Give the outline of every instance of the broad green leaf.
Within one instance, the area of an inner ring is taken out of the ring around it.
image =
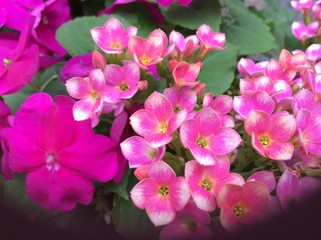
[[[106,190],[113,192],[117,194],[121,197],[127,200],[129,200],[129,198],[127,188],[128,183],[131,170],[129,169],[128,168],[124,175],[122,181],[118,183],[111,181],[105,184]]]
[[[238,55],[245,55],[259,53],[263,53],[277,47],[273,36],[270,29],[266,23],[259,17],[246,8],[242,1],[226,0],[226,4],[227,5],[223,6],[224,11],[224,15],[222,15],[222,22],[221,26],[222,30],[226,35],[228,41],[233,44],[239,48]]]
[[[63,25],[57,30],[56,37],[62,46],[66,48],[69,54],[73,56],[87,53],[99,48],[95,44],[91,37],[90,33],[90,29],[95,27],[102,26],[109,19],[113,17],[116,18],[126,27],[130,25],[127,20],[117,15],[103,15],[99,17],[90,16],[80,17],[68,22]]]
[[[232,45],[228,45],[227,49],[222,51],[214,51],[209,53],[205,58],[203,62],[203,67],[198,78],[201,82],[206,84],[206,92],[210,92],[218,95],[223,93],[228,90],[234,78],[234,74],[236,63],[236,57],[237,49]]]
[[[31,85],[26,85],[23,89],[18,92],[14,94],[6,95],[2,96],[4,100],[4,101],[11,109],[13,114],[14,113],[19,109],[19,108],[22,103],[33,93],[34,93],[33,89],[29,86]]]
[[[187,28],[192,30],[196,30],[200,25],[205,24],[209,25],[214,31],[218,31],[221,21],[220,6],[218,1],[214,0],[195,0],[187,7],[182,6],[177,3],[172,4],[171,6],[166,9],[162,9],[162,13],[163,13],[167,21],[179,26]]]

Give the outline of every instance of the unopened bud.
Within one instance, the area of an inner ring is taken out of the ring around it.
[[[104,69],[107,63],[106,59],[100,52],[95,50],[95,51],[92,52],[92,61],[95,68],[100,69]]]
[[[193,88],[194,89],[192,90],[196,92],[198,96],[204,93],[205,91],[205,87],[207,86],[203,83],[199,83]]]
[[[134,172],[134,174],[138,180],[140,180],[144,179],[148,177],[147,172],[148,167],[146,166],[140,166],[142,167],[138,167]]]
[[[140,80],[138,83],[138,89],[142,91],[147,89],[148,87],[148,82],[145,80]]]
[[[173,71],[179,62],[177,59],[172,59],[168,61],[168,69],[170,72],[174,72]]]

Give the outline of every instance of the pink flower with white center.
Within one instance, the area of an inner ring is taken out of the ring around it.
[[[230,231],[234,231],[240,229],[244,225],[254,224],[260,221],[266,220],[269,215],[269,204],[270,196],[268,187],[263,183],[254,181],[250,181],[241,186],[232,184],[226,184],[223,186],[218,194],[217,201],[218,207],[221,208],[220,219],[221,223],[223,227]]]
[[[212,166],[204,166],[194,160],[188,161],[185,166],[185,178],[190,188],[191,195],[197,207],[205,211],[211,212],[216,209],[216,205],[215,198],[218,194],[221,188],[227,183],[239,185],[244,185],[244,180],[242,176],[236,173],[229,173],[229,168],[230,166],[228,158],[224,155],[218,163]]]
[[[259,154],[265,157],[276,160],[288,160],[293,156],[294,147],[290,140],[294,133],[296,129],[296,125],[294,117],[286,112],[281,112],[272,116],[267,113],[262,111],[254,110],[249,115],[245,120],[244,127],[246,131],[252,138],[252,146],[257,150]]]
[[[195,114],[194,118],[186,121],[181,125],[180,130],[180,136],[182,143],[184,147],[190,150],[196,161],[203,165],[213,165],[218,164],[226,158],[225,155],[235,150],[240,143],[241,139],[238,133],[234,130],[230,128],[222,127],[220,119],[216,112],[210,108],[202,109]]]
[[[123,53],[124,49],[127,47],[129,40],[131,36],[135,36],[137,33],[137,28],[132,26],[128,27],[126,30],[120,21],[114,18],[110,18],[112,19],[107,20],[103,27],[96,27],[90,30],[91,35],[96,45],[102,49],[105,53],[112,54],[118,54]]]
[[[93,180],[103,182],[111,180],[117,171],[118,166],[114,143],[108,137],[93,133],[90,121],[84,121],[78,122],[73,119],[72,110],[74,102],[72,99],[66,96],[56,96],[53,100],[47,93],[38,93],[32,95],[24,102],[16,113],[11,127],[3,130],[2,134],[8,148],[8,158],[11,169],[18,173],[27,173],[26,181],[27,193],[32,200],[48,210],[70,211],[75,207],[77,202],[87,205],[91,202],[94,192]]]
[[[250,78],[240,79],[240,81],[239,88],[242,95],[250,96],[257,92],[265,91],[266,92],[269,94],[273,94],[272,93],[274,86],[272,79],[266,76],[261,76],[263,77],[254,78],[248,79]]]
[[[274,110],[275,106],[275,104],[271,96],[265,92],[263,90],[262,92],[258,92],[254,94],[250,97],[246,96],[235,96],[233,100],[233,108],[237,114],[235,117],[240,120],[244,121],[253,110],[258,110],[263,111],[271,115]]]
[[[251,78],[253,78],[263,76],[266,66],[268,63],[267,61],[255,63],[254,62],[252,59],[246,58],[241,58],[239,61],[237,66],[239,73],[246,77]]]
[[[160,29],[157,29],[150,33],[150,35],[145,39],[138,36],[132,36],[129,41],[128,45],[128,49],[130,54],[134,59],[136,63],[138,63],[141,68],[146,69],[148,66],[157,64],[161,62],[167,55],[171,53],[175,46],[174,44],[167,47],[168,41],[167,35]]]
[[[218,32],[214,32],[211,28],[211,27],[205,24],[203,24],[197,29],[196,34],[200,42],[201,48],[200,52],[201,51],[200,55],[203,57],[209,52],[215,50],[222,50],[226,48],[222,46],[225,44],[226,37],[224,33]]]
[[[168,99],[163,95],[157,92],[154,92],[147,98],[144,105],[146,109],[141,109],[135,112],[130,118],[130,123],[137,134],[138,134],[146,139],[152,147],[157,148],[169,143],[172,139],[172,135],[175,130],[179,127],[184,120],[186,116],[186,110],[181,110],[175,114],[174,109],[172,105]]]
[[[301,109],[296,116],[297,132],[300,144],[306,154],[310,153],[316,155],[321,156],[321,142],[320,138],[321,134],[321,115],[312,116],[310,112],[309,111],[305,109]]]
[[[220,95],[214,98],[214,95],[210,93],[206,93],[208,94],[204,94],[203,102],[203,106],[201,107],[205,108],[209,107],[213,109],[219,115],[221,123],[222,126],[227,127],[231,127],[231,128],[235,127],[235,123],[233,117],[227,114],[232,110],[233,104],[233,100],[231,96],[225,95]]]
[[[97,113],[100,113],[103,107],[103,103],[105,98],[106,87],[105,78],[103,73],[101,69],[94,69],[89,73],[89,77],[85,78],[75,77],[70,79],[66,81],[66,86],[67,90],[71,97],[81,100],[75,103],[73,109],[73,113],[75,121],[80,121],[88,119],[92,117]]]
[[[306,58],[310,64],[315,65],[316,62],[321,59],[321,44],[311,44],[306,50],[305,52]]]
[[[190,64],[184,61],[180,61],[176,66],[173,71],[173,77],[175,82],[175,86],[179,88],[183,88],[181,87],[186,86],[192,87],[198,84],[200,82],[198,81],[194,81],[196,80],[203,65],[201,62],[196,63],[192,63]]]
[[[142,209],[146,209],[147,215],[155,226],[158,226],[167,224],[174,220],[177,211],[182,210],[190,198],[190,193],[188,185],[183,177],[176,177],[176,175],[172,168],[164,162],[160,161],[151,164],[147,171],[148,178],[146,178],[139,182],[131,191],[131,199],[138,208]]]
[[[170,33],[169,38],[169,40],[170,44],[175,44],[175,47],[171,55],[174,58],[178,58],[180,59],[184,57],[188,57],[193,54],[193,52],[199,48],[199,41],[197,36],[195,35],[191,35],[185,38],[182,34],[174,30]]]
[[[196,92],[189,90],[186,89],[180,92],[177,88],[171,87],[172,88],[168,88],[164,89],[163,95],[169,100],[173,107],[175,113],[176,113],[182,110],[186,111],[188,113],[192,112],[195,106],[196,106],[197,98]]]
[[[138,84],[140,77],[140,68],[135,62],[125,61],[123,67],[113,64],[109,64],[104,68],[103,73],[106,80],[106,85],[107,83],[106,89],[105,100],[106,102],[115,103],[120,99],[127,99],[131,98],[135,95],[138,90]]]
[[[307,198],[311,196],[319,190],[321,189],[321,180],[313,177],[302,177],[300,180],[297,175],[293,173],[286,169],[279,180],[276,191],[282,207],[286,210],[292,207],[297,203],[301,202]]]
[[[165,151],[165,146],[163,146],[156,148],[152,147],[144,138],[137,136],[132,136],[127,139],[120,144],[121,150],[123,154],[128,161],[130,169],[131,168],[137,168],[143,166],[148,166],[154,162],[160,161],[164,155]]]
[[[294,9],[300,11],[304,10],[308,10],[313,7],[314,2],[313,4],[313,0],[294,0],[290,2],[292,3],[291,4]]]
[[[161,230],[159,238],[162,240],[170,240],[183,239],[187,240],[208,238],[213,236],[210,228],[205,225],[210,225],[211,219],[209,213],[198,208],[191,199],[182,210],[177,213],[175,219]]]
[[[301,41],[305,41],[305,40],[313,37],[317,35],[317,32],[319,27],[319,23],[316,21],[312,22],[307,26],[302,22],[301,22],[296,21],[292,23],[291,30],[293,34],[297,39]]]
[[[319,100],[318,103],[315,99],[314,95],[309,91],[305,89],[301,89],[300,91],[296,93],[293,97],[292,104],[292,108],[295,115],[302,109],[304,109],[309,110],[312,115],[321,115],[321,103]]]

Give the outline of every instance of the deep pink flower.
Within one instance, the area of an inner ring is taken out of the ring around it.
[[[66,81],[66,87],[68,92],[72,97],[80,100],[75,103],[73,109],[73,113],[75,120],[80,121],[88,119],[95,116],[93,115],[102,111],[104,101],[106,92],[106,84],[104,75],[101,69],[94,69],[89,73],[89,77],[85,78],[75,77],[70,79]]]
[[[216,204],[215,200],[221,188],[227,183],[239,185],[244,185],[244,180],[242,176],[236,173],[229,173],[229,169],[230,165],[227,157],[224,158],[222,157],[220,162],[217,163],[213,166],[204,166],[194,160],[188,161],[185,166],[185,177],[188,184],[190,188],[191,195],[197,207],[205,211],[210,212],[216,210]]]
[[[90,121],[84,121],[78,122],[74,121],[72,113],[73,100],[65,96],[58,96],[53,100],[47,93],[38,93],[32,95],[24,102],[16,113],[11,128],[7,128],[2,131],[9,151],[9,163],[13,171],[20,173],[27,173],[26,183],[27,189],[27,193],[31,199],[46,209],[51,210],[69,211],[73,209],[77,202],[87,205],[92,199],[94,191],[94,186],[92,180],[105,182],[113,178],[117,170],[117,158],[114,148],[114,144],[108,137],[94,133],[91,127]]]
[[[257,92],[265,91],[266,92],[271,95],[274,87],[274,83],[273,83],[272,79],[266,76],[260,76],[262,77],[252,78],[246,78],[240,79],[240,83],[239,85],[240,91],[242,95],[250,96]]]
[[[292,0],[291,3],[292,7],[296,10],[300,11],[304,10],[308,10],[308,9],[312,8],[313,4],[313,0]]]
[[[281,112],[278,114],[270,116],[268,113],[262,111],[252,110],[245,121],[244,127],[246,131],[252,138],[252,146],[257,150],[260,155],[276,160],[289,160],[293,154],[294,148],[293,144],[289,141],[293,135],[296,129],[296,125],[294,117],[286,112]]]
[[[267,171],[258,171],[260,172],[256,172],[249,177],[248,176],[247,182],[254,182],[252,181],[260,182],[264,183],[268,188],[270,193],[271,192],[275,189],[276,184],[275,177],[274,178],[273,172]]]
[[[316,21],[312,22],[307,26],[302,22],[301,22],[296,21],[292,23],[291,29],[293,34],[297,39],[301,41],[305,41],[305,40],[313,37],[317,35],[317,32],[319,27],[319,23]]]
[[[180,59],[184,57],[188,57],[193,54],[195,50],[199,49],[199,41],[197,36],[195,35],[191,35],[185,38],[182,34],[174,30],[170,33],[169,38],[170,45],[171,44],[175,44],[175,47],[171,54],[172,57]]]
[[[165,7],[167,7],[171,5],[174,1],[175,0],[157,0],[157,2],[160,6]],[[181,5],[186,7],[190,5],[193,0],[177,0],[175,1]]]
[[[203,65],[201,62],[193,63],[190,64],[184,61],[180,61],[176,66],[173,71],[173,77],[175,82],[175,86],[179,88],[181,88],[184,86],[189,86],[191,87],[196,85],[200,82],[198,81],[194,81],[196,80]]]
[[[307,64],[307,59],[306,55],[302,52],[294,52],[292,55],[288,50],[284,49],[283,48],[279,56],[279,60],[281,65],[284,69],[287,69],[295,71],[301,71],[308,68],[310,67]]]
[[[237,66],[239,73],[246,77],[252,78],[257,77],[263,76],[265,68],[268,63],[267,61],[256,63],[251,59],[247,58],[241,58],[239,61]]]
[[[135,62],[125,61],[123,67],[113,64],[107,64],[103,71],[107,86],[106,87],[106,91],[105,100],[106,102],[115,103],[119,101],[119,99],[127,99],[131,98],[135,95],[138,90],[138,83],[140,79],[140,68]]]
[[[306,58],[310,64],[314,65],[317,61],[321,59],[321,44],[312,44],[306,49],[305,54]]]
[[[128,43],[130,37],[137,34],[137,28],[132,26],[128,27],[125,31],[124,27],[120,21],[114,18],[110,18],[102,27],[96,27],[91,30],[91,35],[96,45],[101,48],[105,52],[111,54],[116,54],[123,53],[124,49],[127,47]]]
[[[321,103],[320,101],[316,101],[314,95],[309,91],[305,89],[301,89],[300,91],[296,93],[293,97],[292,104],[292,108],[295,115],[302,109],[304,109],[309,110],[312,115],[321,115]]]
[[[225,184],[221,189],[218,195],[217,200],[218,207],[222,208],[221,209],[220,218],[221,223],[226,230],[234,231],[238,229],[243,225],[254,224],[260,221],[265,220],[269,213],[269,202],[270,196],[268,187],[264,184],[260,182],[250,181],[241,186],[230,184]]]
[[[161,161],[151,164],[147,171],[148,177],[139,182],[131,191],[131,198],[137,207],[146,210],[148,216],[155,226],[158,226],[167,224],[174,220],[177,211],[182,210],[189,200],[190,196],[188,185],[183,177],[176,177],[175,172],[164,162]]]
[[[163,95],[159,93],[154,92],[147,98],[144,105],[145,109],[137,110],[130,118],[130,123],[137,134],[138,134],[146,139],[152,147],[157,148],[164,145],[168,143],[172,140],[172,134],[181,124],[184,120],[186,116],[186,110],[181,110],[175,114],[173,107],[168,99]]]
[[[153,65],[160,63],[163,59],[165,57],[174,49],[175,45],[171,45],[167,48],[168,39],[165,33],[161,29],[157,29],[150,33],[150,35],[145,39],[138,36],[132,36],[129,41],[128,46],[128,50],[131,55],[141,68],[147,69],[148,66]]]
[[[159,238],[162,240],[173,240],[180,239],[191,240],[207,238],[212,237],[212,231],[206,225],[210,224],[211,220],[209,213],[198,208],[191,199],[182,210],[177,213],[175,219],[161,230]]]
[[[233,151],[240,144],[241,140],[240,136],[235,130],[221,126],[220,118],[214,110],[210,108],[202,109],[195,114],[194,118],[186,121],[181,125],[180,130],[180,136],[182,143],[184,147],[190,150],[196,161],[203,165],[209,165],[220,164],[218,163],[226,158],[225,155]]]

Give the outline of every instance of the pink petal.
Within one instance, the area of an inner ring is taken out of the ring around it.
[[[185,48],[185,40],[184,36],[180,33],[174,30],[169,34],[169,41],[171,44],[175,44],[179,49],[182,52]]]
[[[221,179],[219,179],[214,187],[214,191],[213,193],[215,197],[217,197],[222,187],[226,184],[230,184],[242,186],[245,182],[243,178],[240,174],[234,173],[229,173],[227,176]]]
[[[169,165],[162,161],[161,161],[151,164],[150,166],[147,173],[149,177],[157,181],[159,185],[160,184],[171,185],[176,179],[176,175],[172,168]]]
[[[211,107],[220,115],[228,114],[231,111],[233,103],[233,99],[231,96],[225,95],[219,95],[221,96],[217,96],[214,100]]]
[[[179,211],[183,209],[187,203],[190,198],[190,190],[188,185],[183,177],[178,177],[176,181],[174,186],[170,189],[170,200],[173,208],[177,211]]]
[[[288,200],[290,200],[294,198],[296,194],[299,184],[299,180],[297,176],[293,173],[288,171],[286,169],[280,178],[276,189],[277,195],[279,198],[282,206],[285,210],[287,208],[289,203]]]
[[[216,164],[216,159],[214,155],[211,150],[204,148],[200,147],[197,145],[189,150],[191,151],[191,152],[196,161],[197,161],[201,164],[207,166]]]
[[[290,139],[293,135],[296,129],[296,125],[295,118],[291,115],[285,114],[281,114],[277,116],[276,116],[270,124],[269,131],[270,136],[275,140],[278,141],[286,141]]]
[[[240,114],[240,118],[241,120],[245,120],[245,119],[253,109],[253,102],[249,97],[245,96],[235,96],[233,100],[233,107],[235,111],[239,114]]]
[[[184,122],[183,122],[180,128],[180,138],[184,147],[188,148],[188,149],[196,145],[196,142],[198,138],[198,130],[199,126],[197,121],[194,119],[190,119]]]
[[[271,115],[274,110],[274,105],[275,105],[273,100],[268,93],[267,93],[263,91],[257,93],[252,96],[253,105],[253,109],[263,111]]]
[[[249,115],[246,119],[244,125],[244,127],[246,131],[249,135],[252,135],[252,133],[260,134],[266,132],[270,124],[270,118],[268,114],[262,111],[251,111]]]
[[[110,136],[112,140],[116,143],[119,143],[120,141],[128,120],[128,116],[127,112],[123,112],[117,116],[114,120],[112,125],[110,129]]]
[[[265,171],[261,171],[253,174],[247,179],[247,182],[255,181],[264,183],[268,188],[271,193],[274,189],[276,185],[276,182],[274,176],[272,172]]]
[[[271,60],[267,66],[266,69],[266,75],[272,79],[275,80],[277,80],[281,78],[283,71],[283,69],[280,63],[274,60]]]
[[[294,151],[294,147],[292,143],[288,142],[272,142],[271,144],[266,147],[266,155],[270,158],[276,160],[287,160],[291,159],[292,156]]]
[[[220,116],[221,126],[224,128],[234,128],[235,126],[234,118],[232,116],[228,115],[222,115],[224,116]]]
[[[92,89],[98,92],[103,92],[105,89],[106,84],[104,75],[101,69],[93,69],[89,74],[89,83]]]
[[[211,135],[212,134],[217,134],[220,130],[221,125],[220,123],[220,119],[216,112],[213,109],[209,108],[205,108],[207,109],[202,109],[195,114],[194,119],[198,122],[199,126],[199,131],[200,135],[207,136]]]
[[[144,179],[134,186],[130,193],[132,201],[138,208],[143,209],[145,208],[148,201],[150,201],[151,198],[156,195],[159,186],[155,180],[150,178],[146,178]]]
[[[95,107],[95,102],[91,99],[84,99],[79,101],[78,101],[74,104],[73,109],[73,114],[74,118],[76,121],[80,121],[85,120],[90,118],[93,113],[94,105]]]
[[[117,86],[123,82],[124,82],[125,78],[125,73],[124,69],[120,66],[115,64],[107,64],[103,71],[107,84],[113,86]]]
[[[216,205],[214,197],[210,192],[204,189],[200,186],[197,184],[193,182],[190,182],[189,184],[191,192],[192,197],[194,201],[198,208],[205,211],[210,212],[214,211],[216,209]]]
[[[152,112],[148,110],[142,109],[141,109],[132,114],[130,118],[130,123],[136,133],[144,137],[151,135],[156,133],[157,127],[157,121],[154,116]]]
[[[66,81],[66,87],[68,92],[71,97],[78,99],[83,99],[88,97],[90,93],[90,89],[88,81],[87,81],[84,79],[79,77],[75,77]]]
[[[310,62],[314,63],[320,59],[321,57],[321,45],[319,44],[312,44],[306,49],[305,53],[306,57]]]
[[[229,128],[225,128],[220,131],[220,132],[213,136],[213,137],[210,142],[210,147],[214,155],[224,155],[230,153],[236,149],[237,147],[241,142],[242,141],[240,135],[234,130]]]
[[[125,70],[126,76],[126,80],[129,84],[131,86],[137,85],[138,82],[140,78],[140,71],[139,66],[138,64],[134,62],[126,61],[125,63],[124,61],[123,69]]]
[[[157,134],[152,134],[145,137],[145,138],[152,147],[155,148],[163,147],[165,145],[171,142],[173,138],[172,135],[173,134],[164,133],[166,134],[161,134],[155,133]]]
[[[264,146],[262,145],[260,141],[259,136],[258,136],[254,133],[252,133],[251,140],[252,147],[257,151],[258,151],[258,152],[261,156],[266,157],[266,151]]]
[[[146,206],[146,211],[148,216],[153,224],[156,226],[165,225],[169,223],[174,220],[175,216],[175,211],[171,205],[171,203],[168,199],[164,199],[157,196],[150,198],[145,204]]]
[[[122,43],[123,47],[127,47],[129,40],[131,36],[135,36],[137,33],[138,29],[136,27],[130,26],[126,29]]]
[[[241,58],[239,61],[237,66],[239,73],[246,77],[251,77],[253,72],[255,72],[255,64],[252,59],[246,58]]]
[[[263,211],[268,209],[269,201],[269,196],[270,196],[268,187],[264,183],[258,182],[247,182],[243,185],[243,189],[244,203],[251,211]]]
[[[294,111],[297,111],[303,108],[309,110],[311,110],[315,103],[313,94],[309,91],[305,89],[301,89],[300,91],[293,96],[292,107]]]
[[[239,219],[234,213],[232,207],[228,206],[223,206],[221,210],[220,217],[220,221],[223,227],[228,230],[233,232],[240,228],[240,224]]]
[[[243,187],[241,186],[236,185],[232,184],[225,184],[221,189],[218,194],[217,197],[217,201],[218,207],[223,208],[221,207],[227,206],[232,207],[234,204],[239,203],[240,200],[243,199]]]
[[[145,104],[145,109],[149,110],[150,111],[154,113],[159,122],[160,121],[166,121],[170,119],[171,115],[173,115],[173,109],[170,102],[169,101],[165,96],[157,92],[154,92],[146,99]]]

